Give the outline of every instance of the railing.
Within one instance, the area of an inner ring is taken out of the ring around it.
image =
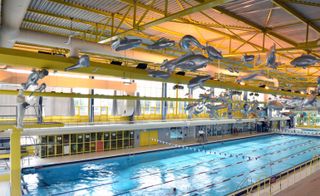
[[[311,159],[294,167],[274,175],[270,177],[264,178],[246,187],[236,191],[230,194],[231,196],[248,194],[253,195],[272,195],[276,194],[292,185],[301,180],[314,173],[320,169],[320,156],[316,155]],[[238,188],[241,185],[239,184]],[[243,184],[243,180],[241,183]],[[249,178],[244,178],[247,179]]]

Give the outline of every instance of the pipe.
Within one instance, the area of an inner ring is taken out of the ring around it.
[[[139,60],[144,59],[144,61],[148,61],[158,63],[162,63],[166,57],[162,55],[158,55],[150,53],[146,51],[142,51],[130,50],[117,52],[112,50],[111,45],[101,44],[95,43],[82,40],[75,38],[72,39],[70,44],[65,44],[68,38],[66,37],[55,35],[46,34],[28,30],[21,30],[20,34],[17,38],[17,42],[29,44],[33,44],[43,46],[47,46],[51,47],[62,48],[70,50],[70,56],[77,57],[79,52],[93,53],[95,54],[112,56],[116,57],[129,58]]]
[[[20,32],[20,27],[24,17],[30,4],[31,0],[5,0],[4,2],[3,0],[2,15],[2,25],[0,33],[0,46],[2,47],[11,48],[13,47]]]

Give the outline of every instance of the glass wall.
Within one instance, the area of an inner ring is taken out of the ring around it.
[[[41,136],[40,139],[40,149],[39,153],[41,158],[66,155],[83,154],[83,153],[98,152],[128,148],[134,148],[134,131],[114,131],[112,132],[96,132],[92,133],[70,134],[59,135]]]

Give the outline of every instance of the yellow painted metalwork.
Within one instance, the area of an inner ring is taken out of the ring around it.
[[[39,54],[31,52],[12,49],[0,48],[0,63],[12,66],[23,67],[35,68],[40,69],[45,68],[53,70],[62,71],[67,67],[73,65],[78,61],[75,59],[43,54]],[[100,75],[120,77],[124,77],[132,79],[138,79],[156,81],[162,81],[164,80],[152,78],[148,76],[148,72],[144,70],[134,69],[136,68],[123,67],[115,65],[93,62],[92,61],[90,67],[78,69],[72,72],[79,73],[83,73],[93,75]],[[257,92],[269,94],[285,95],[290,96],[304,97],[307,95],[302,95],[298,93],[295,93],[283,91],[268,89],[251,86],[244,86],[237,84],[233,82],[225,82],[213,80],[205,82],[205,86],[210,87],[215,87],[229,89]],[[191,78],[186,76],[173,75],[165,81],[167,82],[183,84],[188,84]],[[95,95],[95,98],[104,97],[101,95]],[[78,95],[84,97],[87,95]],[[41,95],[36,93],[35,95]],[[59,93],[56,93],[58,97]],[[160,97],[159,100],[163,100]],[[130,96],[127,97],[130,99]],[[142,99],[144,98],[140,97]]]
[[[0,182],[6,181],[10,181],[10,174],[1,174],[0,177]]]
[[[140,146],[145,146],[154,145],[158,144],[157,139],[158,141],[158,131],[156,130],[152,131],[144,131],[140,132]]]
[[[170,14],[159,19],[157,19],[139,26],[134,27],[122,33],[117,34],[116,36],[119,36],[127,34],[132,32],[136,30],[141,30],[149,28],[174,19],[178,18],[197,12],[208,8],[209,7],[214,7],[228,2],[232,0],[207,0],[207,1],[183,10],[172,14]]]
[[[114,95],[92,95],[88,94],[70,93],[66,93],[44,92],[38,93],[40,92],[36,92],[32,94],[35,96],[54,97],[62,97],[81,98],[89,98],[104,99],[108,99],[127,100],[138,100],[136,99],[145,100],[165,101],[180,101],[187,102],[196,101],[196,99],[186,98],[172,98],[168,97],[164,98],[160,97],[150,97],[138,96],[140,97],[134,96],[128,96],[130,95],[125,96],[119,95],[120,96]],[[11,95],[17,95],[19,91],[11,90],[0,90],[0,94]],[[29,91],[25,91],[25,95],[29,95],[33,92]]]
[[[20,145],[21,132],[24,130],[14,127],[11,134],[10,141],[10,172],[11,196],[17,196],[21,195],[21,166],[20,162],[21,156],[21,143]]]

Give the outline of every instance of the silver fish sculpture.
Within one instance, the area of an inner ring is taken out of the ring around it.
[[[313,65],[320,62],[320,59],[318,59],[315,57],[311,55],[308,55],[305,54],[301,55],[301,56],[294,59],[290,62],[290,64],[296,67],[301,67],[305,68],[309,66]]]
[[[293,117],[297,115],[298,114],[290,111],[288,112],[280,112],[282,115],[290,117]]]
[[[227,67],[226,69],[231,73],[235,72],[233,71],[235,70],[231,67]]]
[[[199,104],[195,102],[192,103],[190,103],[186,106],[185,110],[188,111],[195,109],[193,108],[195,107]]]
[[[309,95],[303,100],[302,105],[303,106],[312,105],[313,106],[316,101],[316,99],[317,95],[315,94],[311,94]]]
[[[77,64],[73,65],[69,67],[65,68],[65,71],[69,71],[85,67],[89,67],[90,65],[90,60],[88,55],[82,55],[79,59]]]
[[[254,73],[243,75],[244,76],[239,76],[236,78],[236,82],[239,83],[243,81],[245,81],[253,79],[258,76],[260,76],[264,73],[262,72],[256,72],[258,73]]]
[[[161,68],[162,70],[166,70],[171,73],[172,72],[173,72],[175,68],[179,68],[183,70],[184,71],[194,71],[201,68],[206,67],[209,61],[208,58],[204,57],[203,55],[190,53],[185,55],[184,55],[176,59],[170,60],[171,61],[166,60],[162,63]]]
[[[32,85],[37,85],[38,80],[41,79],[42,79],[49,74],[48,70],[44,69],[37,71],[36,70],[32,70],[32,73],[30,74],[26,83],[22,83],[21,85],[23,90],[25,91],[26,90]]]
[[[184,59],[188,58],[191,54],[188,53],[188,54],[183,55],[175,59],[170,60],[170,61],[166,59],[163,62],[160,67],[163,70],[165,70],[171,73],[172,72],[173,72],[176,67],[177,63],[183,61],[184,61]]]
[[[254,60],[255,56],[254,55],[250,55],[244,54],[242,57],[242,61],[245,62],[250,62]]]
[[[214,47],[207,45],[205,48],[206,51],[208,55],[208,57],[210,60],[219,59],[223,59],[223,55],[222,54],[220,50],[220,52],[215,49]]]
[[[168,79],[170,77],[170,73],[162,71],[149,70],[148,73],[149,76],[151,77],[164,79]]]
[[[190,51],[191,49],[190,50],[191,45],[193,45],[199,48],[200,49],[204,50],[205,48],[196,38],[191,35],[186,35],[181,39],[179,44],[182,49],[186,51]]]
[[[276,100],[271,100],[273,101],[269,101],[267,105],[267,107],[275,110],[282,110],[284,107],[284,105],[280,102]]]
[[[261,57],[259,53],[257,60],[256,58],[255,66],[256,64],[256,66],[261,64]]]
[[[229,106],[225,104],[215,105],[209,103],[204,106],[207,108],[207,113],[209,114],[210,118],[218,118],[219,114],[218,116],[218,110],[223,109],[228,107]]]
[[[200,106],[196,107],[195,106],[193,113],[195,115],[197,115],[203,112],[204,108]]]
[[[267,55],[266,61],[266,65],[269,66],[274,66],[276,62],[276,45],[274,44],[270,49]]]
[[[278,67],[279,66],[285,63],[280,62],[276,62],[272,65],[267,66],[273,69],[277,69]]]
[[[45,83],[42,83],[36,90],[32,92],[29,96],[30,98],[34,93],[35,92],[43,92],[47,86],[46,85]]]
[[[122,39],[118,38],[117,40],[113,42],[111,46],[113,50],[118,51],[126,50],[134,48],[139,46],[142,42],[142,40],[140,39],[130,39],[126,37],[125,37]]]
[[[195,71],[201,68],[202,68],[206,67],[209,61],[209,59],[202,55],[198,54],[193,54],[191,55],[190,55],[186,58],[181,60],[180,62],[177,62],[176,68],[179,68],[185,71]]]
[[[189,89],[193,89],[197,87],[201,87],[199,88],[204,89],[204,86],[203,88],[204,82],[207,82],[205,81],[209,80],[213,78],[209,75],[205,75],[207,76],[198,76],[194,78],[189,81],[188,86]]]
[[[149,49],[160,49],[169,48],[175,46],[175,41],[167,39],[168,38],[161,38],[155,42],[155,43],[146,47]]]

